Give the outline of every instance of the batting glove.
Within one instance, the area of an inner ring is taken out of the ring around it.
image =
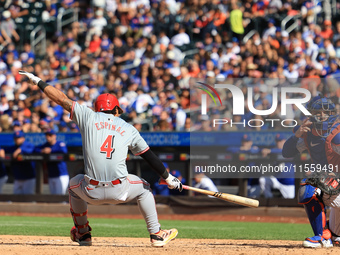
[[[36,76],[31,73],[25,72],[27,71],[19,70],[19,74],[26,76],[34,85],[38,85],[39,81],[41,81],[41,79],[40,78]]]
[[[169,174],[168,178],[166,179],[165,180],[167,184],[169,189],[177,189],[181,192],[183,189],[182,183],[175,177],[173,175]]]

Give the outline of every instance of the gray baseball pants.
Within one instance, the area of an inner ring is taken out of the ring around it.
[[[150,185],[143,179],[135,175],[130,174],[126,177],[120,179],[122,183],[114,185],[110,182],[101,182],[97,185],[90,184],[91,178],[83,174],[79,174],[70,180],[69,195],[69,199],[70,207],[74,222],[80,234],[88,231],[87,208],[87,203],[95,205],[108,204],[119,204],[128,202],[136,198],[140,210],[146,222],[149,233],[156,233],[160,230],[154,197],[150,188]]]

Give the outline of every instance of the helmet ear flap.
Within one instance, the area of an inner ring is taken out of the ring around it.
[[[116,112],[116,110],[118,110],[118,114],[122,114],[123,112],[123,111],[120,107],[116,105],[117,106],[115,106],[113,111]]]

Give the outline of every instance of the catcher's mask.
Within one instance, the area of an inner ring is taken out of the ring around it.
[[[107,93],[98,96],[94,104],[96,113],[97,112],[112,112],[116,106],[118,109],[118,113],[122,115],[123,111],[120,107],[119,104],[119,102],[115,96],[111,94]]]
[[[334,103],[329,99],[324,97],[318,96],[316,97],[315,97],[308,103],[307,107],[308,111],[312,114],[310,117],[310,121],[314,124],[312,124],[318,135],[322,137],[326,137],[330,134],[331,130],[331,128],[338,118],[338,116],[336,113],[336,107]]]

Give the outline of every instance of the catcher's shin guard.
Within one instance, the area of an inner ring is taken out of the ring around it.
[[[320,190],[314,187],[303,182],[300,187],[299,192],[299,204],[303,204],[311,225],[315,236],[322,236],[326,239],[331,238],[330,232],[326,227],[326,212],[324,204],[320,196],[319,192]]]

